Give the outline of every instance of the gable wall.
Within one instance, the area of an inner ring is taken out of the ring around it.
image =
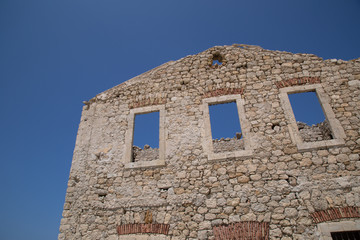
[[[170,224],[169,236],[173,239],[214,239],[213,226],[246,221],[270,222],[270,239],[319,239],[319,235],[310,213],[336,207],[360,207],[360,131],[360,61],[323,60],[317,56],[265,50],[252,46],[226,46],[212,48],[196,55],[186,57],[174,62],[170,62],[104,92],[92,99],[84,106],[78,133],[60,230],[59,239],[120,239],[116,229],[120,224],[145,223],[146,212],[151,212],[151,223]],[[288,120],[279,96],[280,89],[292,85],[305,85],[320,84],[326,100],[330,105],[336,119],[343,129],[343,143],[336,146],[324,147],[299,151],[297,144],[292,139]],[[241,95],[246,119],[249,123],[247,138],[250,142],[251,156],[226,155],[225,159],[210,160],[204,148],[205,126],[203,100],[212,97],[219,97],[232,94]],[[125,151],[125,140],[131,109],[158,105],[165,106],[165,167],[126,168]],[[222,54],[224,63],[219,66],[211,66],[213,54]]]

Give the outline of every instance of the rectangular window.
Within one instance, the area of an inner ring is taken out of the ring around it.
[[[360,240],[360,231],[347,231],[345,232],[332,232],[331,235],[332,239],[335,240]]]
[[[222,152],[229,152],[241,150],[244,150],[244,145],[239,118],[236,102],[234,100],[233,102],[214,104],[209,105],[209,111],[212,137],[213,149],[215,153]]]
[[[289,94],[288,95],[294,114],[298,128],[301,137],[304,142],[312,142],[333,139],[330,127],[326,119],[318,99],[315,91],[308,91],[310,92],[305,92]]]
[[[241,95],[228,95],[203,99],[203,104],[202,106],[204,115],[203,142],[203,146],[204,150],[207,155],[209,160],[221,160],[246,156],[251,156],[252,152],[250,140],[250,125],[245,117],[244,106],[244,101],[241,97]]]
[[[319,234],[320,240],[346,240],[350,239],[353,240],[354,239],[358,240],[360,236],[360,228],[359,230],[360,224],[360,220],[358,219],[350,219],[352,220],[348,220],[337,222],[325,222],[317,224],[317,229]]]
[[[158,159],[159,151],[159,111],[155,111],[157,112],[135,114],[134,136],[132,154],[132,162],[145,161],[149,161],[153,160]]]
[[[165,164],[165,109],[163,105],[158,105],[156,106],[150,106],[133,109],[131,109],[128,119],[128,127],[125,138],[125,151],[123,162],[125,164],[125,168],[137,168],[159,166],[164,166]]]
[[[339,122],[335,117],[335,115],[328,101],[328,98],[320,84],[311,85],[293,86],[280,89],[280,93],[279,95],[285,115],[289,123],[288,125],[291,138],[300,151],[304,150],[320,148],[331,146],[338,146],[344,144],[345,133]]]

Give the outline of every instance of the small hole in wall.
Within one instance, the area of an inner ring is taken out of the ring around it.
[[[216,54],[213,54],[212,62],[212,66],[218,65],[222,65],[223,61],[223,57],[218,53],[214,53]]]
[[[160,188],[160,192],[164,192],[168,191],[169,188]]]
[[[105,197],[108,195],[105,193],[100,193],[99,192],[98,197],[101,202],[104,202],[105,201]]]
[[[74,180],[77,184],[80,180],[78,176],[75,176],[74,179]]]
[[[213,60],[212,65],[216,65],[214,64],[220,65],[223,63],[218,60]]]
[[[295,178],[291,176],[290,176],[286,179],[285,180],[292,186],[296,186],[297,185],[297,181],[296,178]]]
[[[280,124],[278,123],[273,123],[271,128],[273,129],[271,130],[275,130],[275,131],[280,129]]]

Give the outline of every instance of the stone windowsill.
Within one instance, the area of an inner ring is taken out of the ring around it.
[[[217,153],[212,153],[208,154],[208,160],[211,161],[215,161],[231,159],[235,158],[244,157],[249,157],[253,155],[253,151],[251,150],[242,150],[240,151],[227,152]]]
[[[142,168],[155,167],[161,167],[165,166],[165,161],[163,160],[155,160],[151,161],[147,161],[131,162],[125,164],[125,168],[130,169]]]

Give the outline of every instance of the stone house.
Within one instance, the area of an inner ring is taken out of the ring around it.
[[[257,46],[235,44],[231,46],[217,46],[195,55],[187,56],[179,60],[166,63],[95,96],[84,105],[75,148],[60,228],[59,239],[106,239],[111,240],[134,239],[298,239],[341,239],[342,235],[356,236],[360,229],[360,59],[346,61],[333,59],[326,60],[311,54],[295,54],[287,52],[265,50]],[[236,108],[241,131],[234,139],[212,140],[210,115],[209,108],[214,104],[233,103]],[[311,127],[297,122],[288,95],[303,92],[312,92],[316,94],[326,119],[320,125]],[[159,149],[133,147],[135,119],[136,115],[158,112]]]

